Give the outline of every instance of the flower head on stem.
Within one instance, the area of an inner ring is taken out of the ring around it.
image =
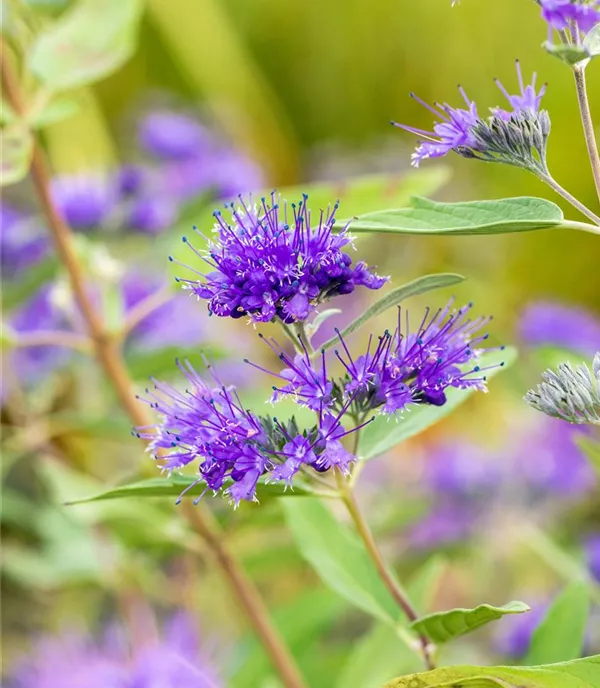
[[[209,269],[208,273],[197,272],[199,279],[177,279],[183,286],[208,303],[209,314],[237,318],[248,315],[253,321],[266,322],[276,319],[287,324],[304,321],[318,304],[334,296],[351,293],[358,285],[378,290],[389,278],[376,276],[362,261],[352,266],[352,258],[342,250],[353,244],[347,226],[340,229],[334,228],[337,204],[320,213],[316,223],[308,208],[306,195],[297,203],[280,205],[279,199],[273,193],[269,202],[264,197],[256,205],[240,196],[238,205],[229,205],[230,218],[226,219],[219,211],[215,211],[215,237],[207,238],[208,250],[200,253],[184,236],[183,241]]]

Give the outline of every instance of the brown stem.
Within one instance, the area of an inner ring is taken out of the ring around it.
[[[597,194],[600,202],[600,156],[595,136],[594,127],[589,104],[587,92],[585,72],[585,65],[581,65],[575,64],[573,69],[580,112],[581,118],[588,154],[590,161]]]
[[[95,348],[97,358],[125,410],[135,425],[144,426],[153,424],[153,419],[144,406],[136,402],[132,389],[132,384],[117,341],[107,332],[86,291],[84,275],[73,244],[72,232],[55,207],[50,192],[50,176],[42,148],[34,135],[31,175],[42,205],[57,252],[68,273],[72,291]],[[278,672],[286,688],[304,688],[304,683],[289,650],[283,642],[271,622],[268,611],[258,592],[236,561],[223,544],[223,534],[207,509],[191,510],[187,513],[194,526],[204,539],[245,610],[255,630]],[[18,115],[23,115],[25,111],[18,86],[3,42],[2,47],[1,75],[4,96]]]
[[[408,597],[391,574],[386,564],[369,527],[362,513],[352,490],[346,482],[344,477],[338,471],[337,476],[339,490],[343,501],[369,554],[377,569],[380,577],[398,606],[410,622],[416,621],[420,617]],[[425,665],[428,670],[434,669],[435,665],[430,651],[431,643],[425,634],[419,634],[420,648]]]

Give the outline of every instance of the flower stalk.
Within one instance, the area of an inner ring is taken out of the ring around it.
[[[398,606],[410,622],[417,621],[419,615],[405,592],[396,581],[388,568],[371,531],[361,511],[354,494],[352,488],[341,473],[336,472],[337,483],[340,496],[352,519],[357,531],[377,569],[379,576]],[[419,634],[420,652],[427,670],[435,669],[435,664],[431,654],[431,644],[429,640],[424,634]]]
[[[43,151],[36,137],[33,133],[33,153],[31,165],[31,177],[40,200],[58,255],[68,274],[71,289],[88,331],[88,335],[93,343],[96,357],[123,407],[135,425],[148,426],[153,424],[152,416],[142,404],[137,403],[133,391],[133,384],[123,359],[118,341],[106,328],[100,316],[96,311],[86,289],[84,273],[75,249],[71,230],[56,208],[51,195],[50,175]],[[271,621],[268,610],[258,592],[239,564],[223,543],[223,535],[208,509],[188,509],[187,515],[192,525],[202,537],[213,555],[223,574],[239,601],[286,688],[304,688],[305,684],[290,652]],[[4,45],[2,44],[1,80],[5,98],[16,113],[20,116],[26,115],[26,109]]]
[[[585,64],[576,64],[573,68],[579,107],[585,140],[597,194],[600,202],[600,155],[597,144],[587,91],[585,71]]]
[[[537,176],[558,194],[571,204],[575,208],[589,219],[596,225],[600,227],[600,217],[594,213],[564,188],[549,174],[541,173],[537,173]]]

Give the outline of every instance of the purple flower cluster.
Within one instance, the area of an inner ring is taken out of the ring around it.
[[[324,353],[314,361],[305,355],[291,359],[282,352],[278,352],[281,360],[288,366],[278,376],[285,383],[275,389],[274,401],[284,395],[291,395],[298,403],[314,410],[321,409],[335,410],[351,401],[350,412],[361,420],[374,409],[390,415],[400,412],[415,404],[443,405],[446,401],[446,390],[451,387],[462,389],[472,388],[482,390],[486,388],[485,368],[480,368],[477,361],[484,350],[478,347],[488,336],[475,334],[490,320],[483,317],[472,320],[468,317],[472,304],[454,311],[451,303],[432,314],[427,310],[419,326],[414,332],[410,332],[408,318],[402,324],[402,310],[398,310],[398,324],[394,333],[384,332],[375,345],[370,336],[366,353],[354,358],[338,331],[341,348],[334,353],[344,367],[345,376],[336,382],[328,377]]]
[[[312,222],[305,195],[299,203],[281,208],[273,195],[270,204],[264,199],[257,205],[249,205],[240,197],[240,207],[231,206],[231,219],[228,223],[220,212],[216,211],[215,239],[207,239],[208,249],[205,254],[199,252],[183,237],[190,249],[214,270],[206,274],[198,272],[202,279],[179,279],[185,288],[190,289],[201,299],[207,300],[209,313],[227,317],[239,318],[248,315],[256,322],[267,322],[277,318],[288,324],[305,320],[318,304],[334,296],[351,293],[357,285],[378,290],[389,278],[376,276],[362,261],[353,266],[351,257],[341,249],[353,244],[347,226],[336,232],[334,227],[337,204],[327,213],[321,212],[317,223]]]
[[[258,416],[244,407],[234,388],[225,386],[215,377],[217,387],[209,387],[188,362],[177,364],[188,383],[185,393],[156,380],[144,399],[160,416],[159,424],[135,430],[137,436],[150,440],[150,447],[165,470],[171,472],[198,460],[199,477],[190,487],[202,482],[206,487],[198,499],[208,490],[221,491],[236,505],[242,500],[256,499],[258,481],[280,482],[289,487],[299,470],[323,472],[332,469],[347,473],[356,456],[345,449],[341,439],[371,422],[373,412],[396,413],[414,404],[443,405],[447,387],[485,389],[485,376],[475,361],[483,351],[475,346],[488,336],[474,336],[487,319],[470,320],[467,316],[470,306],[453,311],[449,305],[430,316],[428,311],[415,333],[401,332],[400,323],[394,335],[383,334],[373,352],[371,339],[366,354],[354,359],[340,335],[343,353],[335,352],[346,372],[341,378],[329,376],[324,350],[317,357],[311,356],[304,339],[298,338],[303,351],[291,359],[272,339],[267,342],[286,367],[277,373],[251,365],[282,380],[282,384],[274,389],[274,401],[288,394],[299,404],[315,411],[316,421],[310,428],[300,429],[294,418],[285,423],[268,416]]]
[[[536,77],[534,73],[531,84],[526,85],[523,80],[520,64],[517,60],[517,71],[520,89],[519,93],[511,95],[498,79],[496,83],[512,109],[491,108],[493,117],[486,120],[480,116],[475,102],[470,100],[463,88],[459,86],[459,91],[465,103],[466,108],[456,108],[444,103],[431,106],[411,92],[411,96],[432,113],[438,120],[433,127],[433,132],[393,122],[391,124],[422,138],[412,157],[412,164],[417,168],[423,159],[442,157],[452,151],[475,158],[477,153],[485,154],[487,147],[478,135],[477,128],[496,119],[516,124],[519,118],[535,118],[539,115],[541,100],[545,92],[545,85],[538,91],[535,86]]]
[[[72,632],[58,637],[49,637],[41,640],[9,680],[7,688],[111,688],[216,688],[222,685],[207,655],[200,650],[197,631],[191,618],[182,613],[173,617],[164,627],[163,638],[141,643],[127,644],[115,627],[106,636],[102,643]]]
[[[156,452],[162,468],[170,473],[198,460],[199,478],[188,489],[203,481],[206,486],[196,503],[207,490],[222,491],[236,507],[241,500],[255,501],[258,482],[261,477],[267,482],[281,482],[289,487],[293,478],[303,467],[320,472],[336,469],[346,473],[355,457],[345,450],[340,440],[351,431],[346,431],[341,423],[346,408],[334,415],[321,409],[314,427],[301,431],[293,419],[284,425],[275,418],[258,416],[244,408],[235,388],[222,385],[215,376],[218,387],[210,388],[188,362],[177,364],[189,385],[183,393],[162,382],[154,381],[154,388],[146,390],[145,401],[161,416],[161,422],[155,426],[136,429],[137,436],[150,440],[150,450]]]
[[[548,24],[551,30],[555,29],[559,31],[570,29],[575,25],[581,33],[586,33],[593,28],[596,24],[600,23],[600,2],[597,0],[590,0],[590,2],[575,0],[539,0],[543,18]]]

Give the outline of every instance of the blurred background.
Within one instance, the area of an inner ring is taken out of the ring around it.
[[[451,156],[416,173],[410,169],[411,135],[389,126],[390,119],[430,130],[432,116],[407,95],[459,105],[459,82],[482,109],[502,102],[493,77],[515,92],[517,57],[527,78],[534,70],[549,87],[543,102],[553,118],[548,161],[555,177],[591,209],[597,207],[569,68],[540,49],[547,32],[534,2],[466,0],[452,9],[449,0],[372,0],[368,3],[262,0],[146,0],[130,60],[97,83],[67,89],[60,116],[48,116],[40,133],[53,171],[53,198],[72,226],[94,298],[112,327],[127,330],[124,343],[128,365],[141,390],[149,374],[176,380],[175,354],[199,364],[205,351],[253,403],[262,403],[272,384],[240,362],[242,357],[270,361],[250,324],[209,319],[204,304],[191,301],[172,282],[186,271],[166,259],[171,254],[192,265],[195,257],[181,249],[181,239],[196,224],[208,234],[213,206],[241,192],[280,188],[291,201],[306,189],[318,207],[341,198],[340,217],[371,209],[406,205],[411,192],[453,201],[536,194],[563,203],[527,172]],[[552,596],[574,575],[600,578],[600,521],[596,481],[580,449],[581,431],[538,416],[520,400],[546,366],[561,359],[588,360],[600,346],[600,254],[595,236],[565,231],[543,231],[492,237],[359,237],[359,255],[399,285],[427,272],[457,272],[468,278],[454,290],[415,299],[409,305],[417,321],[424,305],[441,306],[452,295],[495,317],[489,328],[495,343],[515,344],[521,351],[516,365],[491,383],[489,396],[475,395],[454,415],[364,470],[360,494],[384,549],[406,579],[427,561],[435,572],[427,610],[522,598],[538,611],[456,643],[442,655],[446,663],[518,661],[526,652],[529,635]],[[199,632],[197,656],[218,685],[276,686],[269,665],[197,537],[186,524],[171,499],[105,501],[65,508],[65,502],[99,493],[109,485],[154,474],[150,459],[141,452],[100,373],[81,352],[81,327],[63,274],[54,257],[30,179],[4,189],[2,206],[3,338],[3,641],[7,673],[15,673],[26,655],[31,663],[46,661],[40,638],[65,634],[102,645],[117,626],[134,646],[142,629],[163,627],[161,642],[177,647],[178,624],[189,623]],[[416,667],[395,653],[394,638],[323,586],[297,552],[276,499],[231,511],[221,499],[206,499],[228,531],[229,541],[263,592],[312,686],[369,686]],[[4,31],[15,55],[73,4],[59,0],[30,0],[6,6]],[[337,299],[346,312],[328,327],[356,316],[379,294],[368,292]],[[68,331],[71,347],[31,346],[38,331]],[[591,107],[600,122],[600,67],[588,69]],[[588,650],[600,652],[597,623],[591,615]],[[20,63],[23,90],[34,92],[34,76]],[[363,676],[351,661],[362,652],[372,669]],[[96,32],[110,31],[111,13],[100,13]],[[77,643],[72,655],[89,660],[92,650]],[[380,174],[366,182],[351,179]],[[376,324],[389,326],[390,314]]]

